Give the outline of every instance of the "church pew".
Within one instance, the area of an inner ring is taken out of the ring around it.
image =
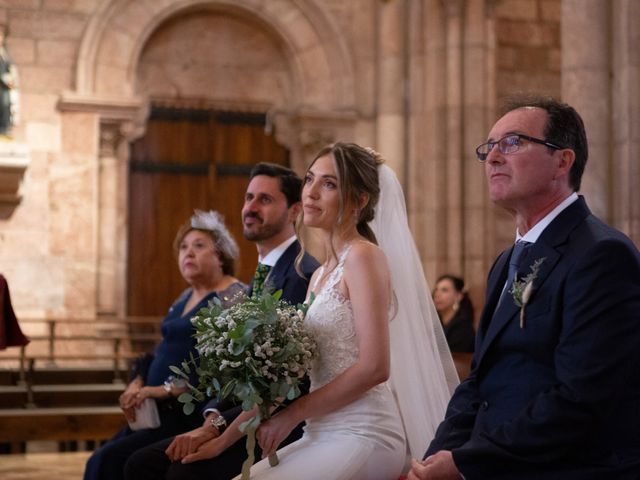
[[[105,383],[107,384],[70,384],[34,385],[30,389],[26,386],[0,386],[0,408],[49,407],[98,406],[113,406],[118,405],[118,398],[125,388],[124,384]]]
[[[473,354],[471,353],[456,352],[452,352],[453,359],[460,381],[462,381],[468,377],[470,372],[471,363]]]
[[[79,440],[91,440],[108,439],[127,423],[121,411],[118,406],[95,406],[91,407],[60,407],[56,408],[8,409],[0,409],[0,442],[11,443],[39,440],[54,440],[58,441]]]

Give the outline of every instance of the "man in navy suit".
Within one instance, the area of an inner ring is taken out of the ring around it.
[[[294,223],[301,209],[300,198],[302,181],[292,170],[275,164],[259,163],[252,169],[242,212],[244,238],[255,242],[259,256],[259,264],[267,266],[266,278],[260,278],[261,285],[257,285],[257,274],[252,283],[249,294],[256,293],[253,287],[261,289],[282,290],[282,299],[295,305],[304,302],[310,277],[318,265],[315,259],[306,253],[298,266],[304,276],[299,275],[295,267],[295,261],[300,251],[300,245],[295,234]],[[241,466],[247,455],[244,438],[224,448],[219,445],[218,438],[226,426],[243,410],[226,399],[219,403],[213,400],[203,408],[204,421],[201,427],[181,435],[167,439],[140,450],[131,456],[125,467],[125,478],[135,480],[164,478],[187,479],[230,479],[240,473]],[[300,438],[302,434],[302,423],[285,439],[287,444]]]
[[[583,197],[577,195],[588,154],[586,135],[581,118],[573,108],[549,98],[514,98],[492,129],[487,142],[476,149],[479,160],[484,162],[491,200],[511,213],[515,220],[517,244],[502,252],[489,272],[486,296],[470,376],[456,389],[441,425],[422,462],[413,461],[409,479],[519,479],[569,480],[640,479],[640,253],[626,236],[592,216]],[[516,280],[507,273],[514,270]]]

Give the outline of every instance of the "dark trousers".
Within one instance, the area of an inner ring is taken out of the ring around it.
[[[130,457],[125,467],[125,480],[159,480],[163,479],[182,480],[230,480],[240,473],[242,463],[247,458],[246,447],[246,436],[239,440],[217,457],[188,464],[170,461],[164,452],[174,438],[172,437],[153,444],[137,451]],[[260,452],[256,452],[259,460]]]
[[[118,432],[115,436],[92,454],[85,467],[84,480],[124,480],[124,465],[134,452],[158,441],[193,429],[202,425],[202,418],[199,414],[183,415],[180,404],[174,403],[161,404],[159,410],[161,421],[161,426],[155,429],[148,429],[132,431],[127,427]]]
[[[132,454],[125,466],[125,480],[132,480],[220,480],[229,480],[240,474],[242,465],[247,457],[246,446],[246,437],[242,437],[217,457],[188,464],[183,464],[179,462],[171,462],[164,452],[174,438],[166,439],[139,450]],[[302,436],[302,424],[299,424],[282,443],[281,447],[293,442]],[[261,449],[256,445],[255,455],[256,461],[261,460]]]

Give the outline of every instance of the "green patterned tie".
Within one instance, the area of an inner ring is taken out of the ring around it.
[[[252,297],[259,297],[263,294],[264,283],[271,269],[271,266],[260,263],[258,263],[254,276],[253,280],[253,284]]]

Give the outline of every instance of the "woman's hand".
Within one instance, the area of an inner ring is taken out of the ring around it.
[[[291,405],[261,424],[257,429],[256,436],[259,444],[263,451],[263,458],[275,453],[278,447],[296,426],[299,422],[294,417],[290,410]]]
[[[171,392],[167,392],[164,386],[145,386],[140,388],[135,396],[134,403],[136,408],[142,405],[143,402],[148,398],[160,399],[169,397]]]
[[[136,397],[143,385],[141,378],[137,376],[127,387],[123,393],[119,396],[119,404],[128,422],[132,422],[135,421],[135,415]]]
[[[217,437],[207,441],[200,445],[195,452],[187,455],[182,459],[181,463],[186,464],[198,461],[217,457],[226,450],[227,446],[221,435]]]

